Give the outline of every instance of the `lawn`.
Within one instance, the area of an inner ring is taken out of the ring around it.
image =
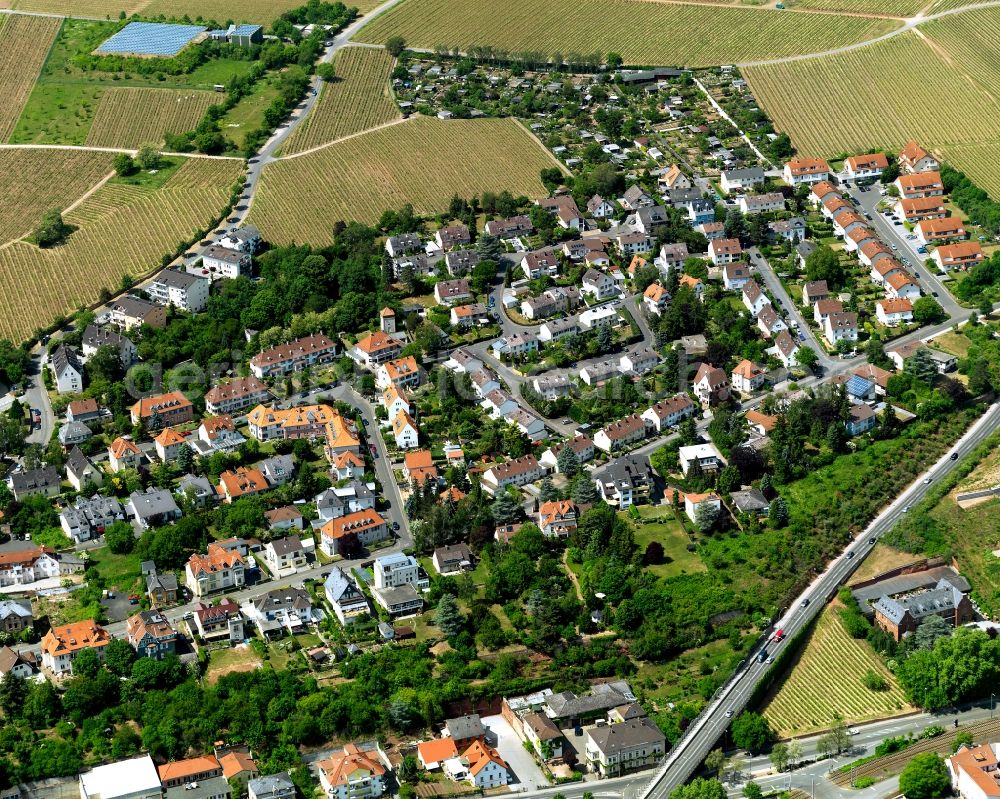
[[[265,110],[279,94],[274,78],[272,77],[257,83],[251,93],[243,98],[220,119],[220,126],[225,136],[233,141],[241,149],[248,133],[260,127],[262,123]]]
[[[805,13],[761,7],[639,2],[635,0],[562,0],[541,4],[528,0],[513,0],[502,4],[477,0],[406,0],[361,29],[356,39],[381,44],[394,35],[402,36],[410,46],[432,48],[442,45],[464,51],[475,45],[487,45],[504,50],[594,54],[619,53],[628,64],[702,66],[757,60],[818,51],[878,36],[899,26],[899,21],[832,14]]]
[[[966,357],[971,343],[968,338],[958,331],[952,330],[935,337],[931,343],[937,347],[960,358]]]
[[[1000,196],[1000,167],[995,155],[1000,141],[995,115],[982,113],[983,108],[996,107],[995,88],[1000,82],[1000,61],[990,57],[1000,30],[1000,8],[987,8],[937,19],[889,40],[841,54],[800,61],[746,67],[743,72],[760,104],[780,129],[788,133],[801,154],[831,156],[845,152],[863,152],[872,147],[898,148],[912,137],[934,149],[996,196]],[[910,93],[897,91],[900,75],[921,76]],[[837,125],[830,126],[828,115],[819,108],[854,108],[852,112],[839,115]],[[949,107],[949,115],[925,114],[924,108]],[[822,105],[812,101],[817,95],[826,98]]]
[[[91,552],[90,564],[96,568],[100,576],[109,588],[125,593],[130,593],[140,587],[144,588],[141,579],[141,562],[139,557],[136,553],[122,554],[114,554],[106,546]]]
[[[226,674],[237,672],[251,671],[262,667],[262,661],[250,645],[246,644],[239,644],[234,647],[215,650],[211,652],[209,664],[205,676],[208,683],[213,683]]]
[[[349,139],[299,157],[284,158],[265,167],[249,218],[272,243],[329,244],[333,224],[339,220],[375,223],[384,211],[411,203],[418,214],[442,212],[455,194],[466,197],[488,191],[540,197],[546,193],[538,175],[540,170],[558,163],[520,124],[510,119],[459,120],[445,121],[416,117],[399,124]]]
[[[801,651],[793,661],[789,671],[773,693],[765,700],[762,712],[780,736],[787,737],[825,729],[832,725],[838,713],[849,723],[901,715],[912,711],[894,677],[866,642],[850,638],[838,615],[839,606],[835,603],[824,608]],[[875,692],[864,685],[863,678],[869,670],[878,672],[890,686],[888,690]]]
[[[298,651],[313,648],[323,643],[316,633],[302,633],[292,636],[286,636],[273,642],[269,646],[269,662],[274,669],[279,671],[287,668],[289,663],[298,656]],[[299,645],[299,649],[291,652],[291,645],[293,641]]]
[[[851,584],[864,580],[870,579],[890,570],[919,560],[919,556],[904,552],[880,541],[868,553],[851,578]]]
[[[665,558],[663,563],[648,566],[646,570],[659,577],[671,577],[681,574],[706,571],[706,567],[696,552],[688,552],[689,537],[682,525],[675,517],[672,509],[661,506],[644,505],[637,508],[642,520],[633,522],[636,543],[640,552],[644,551],[649,543],[656,541],[663,546]],[[622,517],[628,517],[623,512]]]

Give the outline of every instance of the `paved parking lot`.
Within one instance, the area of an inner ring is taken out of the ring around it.
[[[501,715],[483,717],[481,721],[492,735],[488,737],[495,746],[501,756],[509,765],[515,790],[530,791],[550,787],[550,784],[532,756],[525,750],[522,740]]]

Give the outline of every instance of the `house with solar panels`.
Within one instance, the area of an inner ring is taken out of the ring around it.
[[[248,47],[254,44],[260,44],[263,40],[263,29],[261,25],[244,24],[238,25],[232,24],[226,29],[213,30],[209,33],[211,40],[228,42],[239,46]]]

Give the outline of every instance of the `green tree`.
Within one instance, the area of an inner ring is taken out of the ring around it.
[[[758,784],[750,780],[743,788],[743,795],[745,799],[763,799],[764,793]]]
[[[788,746],[784,743],[777,743],[772,748],[770,755],[770,760],[776,771],[781,772],[785,771],[788,767],[789,763]]]
[[[521,518],[523,514],[523,510],[514,497],[506,491],[501,491],[495,500],[492,506],[491,511],[494,521],[498,524],[505,524],[515,522]]]
[[[722,783],[715,779],[707,779],[696,777],[688,783],[674,789],[670,795],[670,799],[727,799],[727,793]]]
[[[47,248],[55,246],[63,242],[74,229],[65,223],[59,210],[53,209],[44,214],[41,221],[34,231],[32,237],[36,245],[41,248]]]
[[[578,457],[572,447],[567,444],[562,447],[557,456],[557,464],[559,473],[563,475],[568,479],[572,479],[580,470],[580,465]]]
[[[116,521],[105,530],[105,542],[112,553],[119,554],[129,554],[134,548],[136,540],[132,526],[126,522],[122,521]]]
[[[773,739],[774,734],[767,719],[755,712],[743,712],[733,721],[731,730],[733,743],[739,748],[744,749],[752,753],[762,752]]]
[[[131,645],[125,639],[115,639],[111,640],[105,650],[105,664],[109,671],[120,677],[127,677],[131,675],[136,655]]]
[[[398,58],[405,48],[405,40],[400,36],[390,36],[385,43],[385,49],[393,58]]]
[[[788,524],[789,518],[789,512],[787,504],[783,498],[779,496],[770,502],[768,514],[768,520],[772,527],[779,529],[784,527]]]
[[[608,52],[605,58],[605,62],[610,69],[614,70],[619,68],[623,63],[623,59],[621,55],[615,52]]]
[[[811,347],[802,345],[798,348],[795,353],[796,362],[805,369],[813,370],[818,362],[818,356],[815,351]]]
[[[826,280],[831,289],[838,289],[843,287],[846,279],[846,273],[838,253],[827,245],[819,245],[806,259],[806,276],[809,281]]]
[[[835,723],[831,728],[829,734],[831,737],[831,742],[837,753],[838,754],[849,749],[851,745],[850,734],[846,723],[842,716],[838,714],[835,719]]]
[[[950,636],[953,629],[943,617],[934,614],[925,618],[913,633],[912,642],[916,648],[929,651],[934,649],[935,644],[938,639]]]
[[[906,360],[904,371],[916,379],[928,385],[932,385],[936,380],[938,373],[937,368],[928,348],[922,346],[910,358]]]
[[[400,782],[415,782],[419,773],[419,765],[415,756],[411,755],[407,755],[402,760],[397,770],[397,775]]]
[[[136,166],[134,161],[131,156],[125,153],[119,153],[113,160],[113,166],[117,174],[122,177],[133,175],[136,171]]]
[[[325,82],[332,82],[336,77],[335,69],[333,64],[329,62],[324,62],[316,65],[316,75]]]
[[[711,751],[705,758],[704,764],[707,771],[713,775],[717,775],[722,771],[726,761],[725,755],[721,747]]]
[[[712,503],[706,502],[702,502],[697,507],[695,514],[695,524],[700,533],[704,534],[710,532],[719,520],[719,510]]]
[[[91,648],[85,648],[78,652],[73,659],[72,666],[72,672],[75,677],[87,679],[93,679],[97,674],[100,669],[101,665],[99,658],[95,650]]]
[[[732,464],[728,464],[720,473],[718,479],[718,490],[724,494],[729,494],[733,491],[739,489],[741,485],[741,476],[738,468]]]
[[[543,480],[540,487],[539,500],[542,503],[560,499],[560,493],[555,487],[550,476],[546,476]]]
[[[592,505],[599,501],[600,497],[593,479],[585,472],[581,472],[576,478],[573,483],[572,496],[573,501],[578,505]]]
[[[153,170],[158,168],[160,164],[160,154],[156,147],[150,144],[145,144],[140,147],[135,157],[135,161],[141,170]]]
[[[932,324],[942,321],[947,317],[942,308],[934,298],[930,296],[922,296],[913,302],[913,307],[912,309],[914,321],[921,326]]]
[[[944,760],[940,755],[932,752],[925,752],[916,755],[907,765],[900,774],[899,781],[899,791],[909,799],[938,799],[951,793],[951,782],[949,773]]]
[[[798,739],[791,739],[787,745],[789,764],[790,768],[794,768],[795,764],[801,759],[803,752],[802,746]]]
[[[464,628],[465,623],[455,598],[452,594],[446,593],[441,596],[435,615],[435,624],[449,638],[458,635]]]

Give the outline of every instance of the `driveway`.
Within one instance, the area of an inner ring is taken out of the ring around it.
[[[495,745],[501,756],[508,764],[512,773],[512,779],[520,791],[532,791],[549,786],[549,782],[533,758],[525,749],[522,740],[502,716],[496,715],[482,718],[482,723],[496,738]]]

